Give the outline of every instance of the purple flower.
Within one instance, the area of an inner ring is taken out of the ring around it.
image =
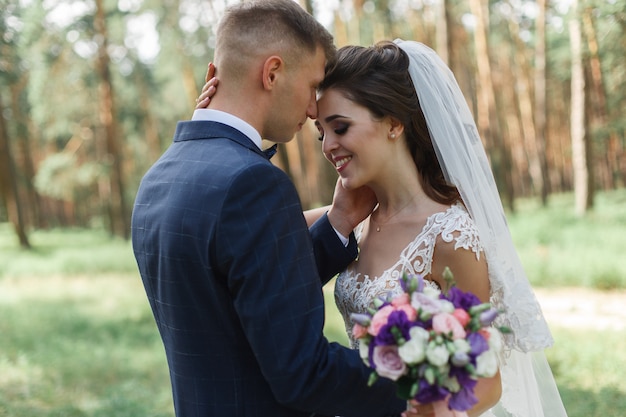
[[[489,309],[480,314],[480,319],[479,317],[480,324],[484,327],[491,325],[491,324],[496,318],[499,314],[499,310],[492,308]]]
[[[449,372],[449,376],[457,379],[457,381],[462,388],[464,388],[473,390],[474,386],[476,385],[477,381],[467,370],[466,368],[452,367]]]
[[[471,347],[470,354],[475,357],[488,350],[489,348],[488,341],[479,333],[470,333],[467,338],[467,340]]]
[[[407,367],[398,354],[398,346],[378,346],[374,349],[372,360],[376,367],[376,371],[380,376],[388,378],[395,381],[399,379],[402,375],[406,373]]]
[[[437,401],[445,399],[449,394],[448,390],[436,384],[431,385],[424,379],[419,379],[419,388],[417,393],[414,398],[416,400],[421,403],[428,403]]]
[[[452,287],[448,292],[447,296],[442,294],[441,297],[446,299],[453,303],[456,308],[460,308],[467,311],[473,306],[481,304],[481,302],[479,298],[473,294],[468,292],[464,292],[456,287]]]
[[[410,288],[412,279],[412,275],[409,275],[405,273],[399,280],[402,290],[405,293],[410,293]]]
[[[418,274],[407,274],[405,273],[399,281],[402,289],[404,293],[410,294],[416,291],[421,293],[423,290],[424,284],[422,275]]]
[[[375,339],[377,345],[393,345],[397,344],[397,339],[392,329],[395,327],[406,341],[410,338],[409,331],[413,324],[409,321],[405,312],[400,310],[395,310],[388,316],[386,325],[381,327],[379,332]]]
[[[370,325],[372,317],[367,314],[353,313],[350,316],[353,322],[360,324],[362,326],[366,327]]]
[[[474,405],[478,402],[478,401],[473,392],[473,387],[470,388],[466,387],[462,387],[460,391],[452,394],[448,402],[449,408],[461,411],[469,410]]]
[[[456,351],[452,356],[451,361],[454,366],[459,367],[463,367],[468,363],[469,363],[470,358],[468,354],[464,352]]]

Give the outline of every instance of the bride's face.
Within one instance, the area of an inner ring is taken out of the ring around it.
[[[322,149],[327,160],[333,165],[340,176],[344,187],[349,189],[371,184],[376,182],[377,176],[381,174],[389,160],[388,138],[390,126],[386,119],[377,120],[368,109],[348,99],[339,91],[331,88],[318,95],[318,116],[315,123],[319,131],[323,142]]]

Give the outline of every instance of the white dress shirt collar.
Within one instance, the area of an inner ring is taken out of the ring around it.
[[[211,109],[196,109],[193,114],[191,121],[211,121],[223,123],[240,131],[248,137],[260,149],[262,149],[262,139],[258,131],[245,121],[231,114],[222,111]]]

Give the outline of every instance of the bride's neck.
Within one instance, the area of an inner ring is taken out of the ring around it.
[[[406,187],[396,187],[377,193],[377,198],[379,203],[372,215],[373,220],[380,224],[384,224],[393,220],[396,221],[406,217],[415,215],[430,199],[423,191],[419,185],[414,185]]]

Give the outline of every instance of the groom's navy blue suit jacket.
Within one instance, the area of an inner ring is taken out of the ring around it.
[[[405,404],[396,398],[393,386],[387,381],[379,381],[372,389],[366,386],[369,371],[362,363],[357,352],[327,341],[323,336],[324,308],[321,285],[357,256],[353,238],[348,248],[343,245],[324,216],[308,231],[296,190],[286,174],[271,164],[253,142],[236,129],[217,122],[191,121],[178,124],[173,144],[143,178],[135,202],[132,223],[133,248],[148,298],[165,347],[170,374],[177,417],[294,417],[318,414],[366,417],[399,413]]]

